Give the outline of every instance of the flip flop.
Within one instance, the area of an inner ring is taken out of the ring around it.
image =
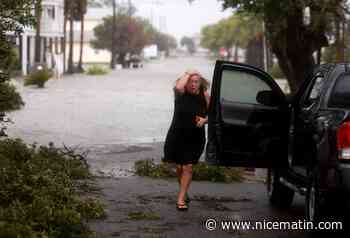
[[[188,210],[188,207],[186,203],[182,203],[182,204],[177,203],[176,206],[177,210],[180,211],[184,211]]]

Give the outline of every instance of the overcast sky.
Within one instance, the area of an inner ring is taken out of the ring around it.
[[[142,16],[149,19],[159,29],[164,32],[171,34],[179,39],[183,36],[192,36],[197,33],[199,33],[201,28],[205,25],[215,23],[221,19],[229,16],[232,14],[232,10],[222,11],[221,3],[216,0],[196,0],[190,5],[187,0],[132,0],[132,3],[136,6],[137,10],[136,15]]]

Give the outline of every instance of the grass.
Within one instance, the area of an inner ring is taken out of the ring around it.
[[[209,165],[203,162],[199,162],[199,163],[193,166],[193,175],[192,179],[199,181],[223,182],[227,183],[243,181],[244,170],[240,168],[233,168],[221,166],[217,166]],[[176,177],[176,169],[175,164],[162,162],[160,164],[156,164],[153,159],[148,159],[144,160],[140,160],[135,162],[134,166],[136,175],[143,176],[154,178],[169,178]]]
[[[89,67],[86,72],[86,74],[91,75],[104,75],[109,73],[107,72],[109,72],[107,68],[103,66],[95,64],[96,65],[89,66]]]

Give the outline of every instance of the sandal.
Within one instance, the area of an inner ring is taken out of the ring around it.
[[[178,203],[176,205],[177,210],[181,211],[185,211],[188,210],[188,207],[186,203],[180,203],[182,204]]]
[[[186,194],[185,199],[185,203],[190,203],[191,201],[190,197]]]

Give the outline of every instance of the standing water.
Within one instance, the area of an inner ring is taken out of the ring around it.
[[[14,121],[14,125],[8,125],[8,134],[12,137],[19,137],[28,143],[36,142],[40,144],[47,144],[52,141],[58,148],[64,144],[70,147],[78,147],[90,150],[88,160],[93,170],[114,175],[122,173],[116,171],[129,170],[132,163],[130,161],[135,158],[127,155],[131,152],[144,154],[152,148],[151,144],[164,141],[166,133],[171,121],[173,110],[173,93],[172,88],[177,77],[188,68],[194,68],[200,71],[205,77],[211,81],[214,68],[214,64],[207,59],[196,57],[189,58],[174,58],[146,63],[142,69],[130,69],[113,71],[106,75],[100,76],[77,75],[67,76],[60,80],[50,79],[43,90],[32,87],[23,87],[21,82],[15,82],[17,88],[26,104],[23,109],[7,114]],[[162,157],[159,149],[156,156],[150,152],[150,156]]]

